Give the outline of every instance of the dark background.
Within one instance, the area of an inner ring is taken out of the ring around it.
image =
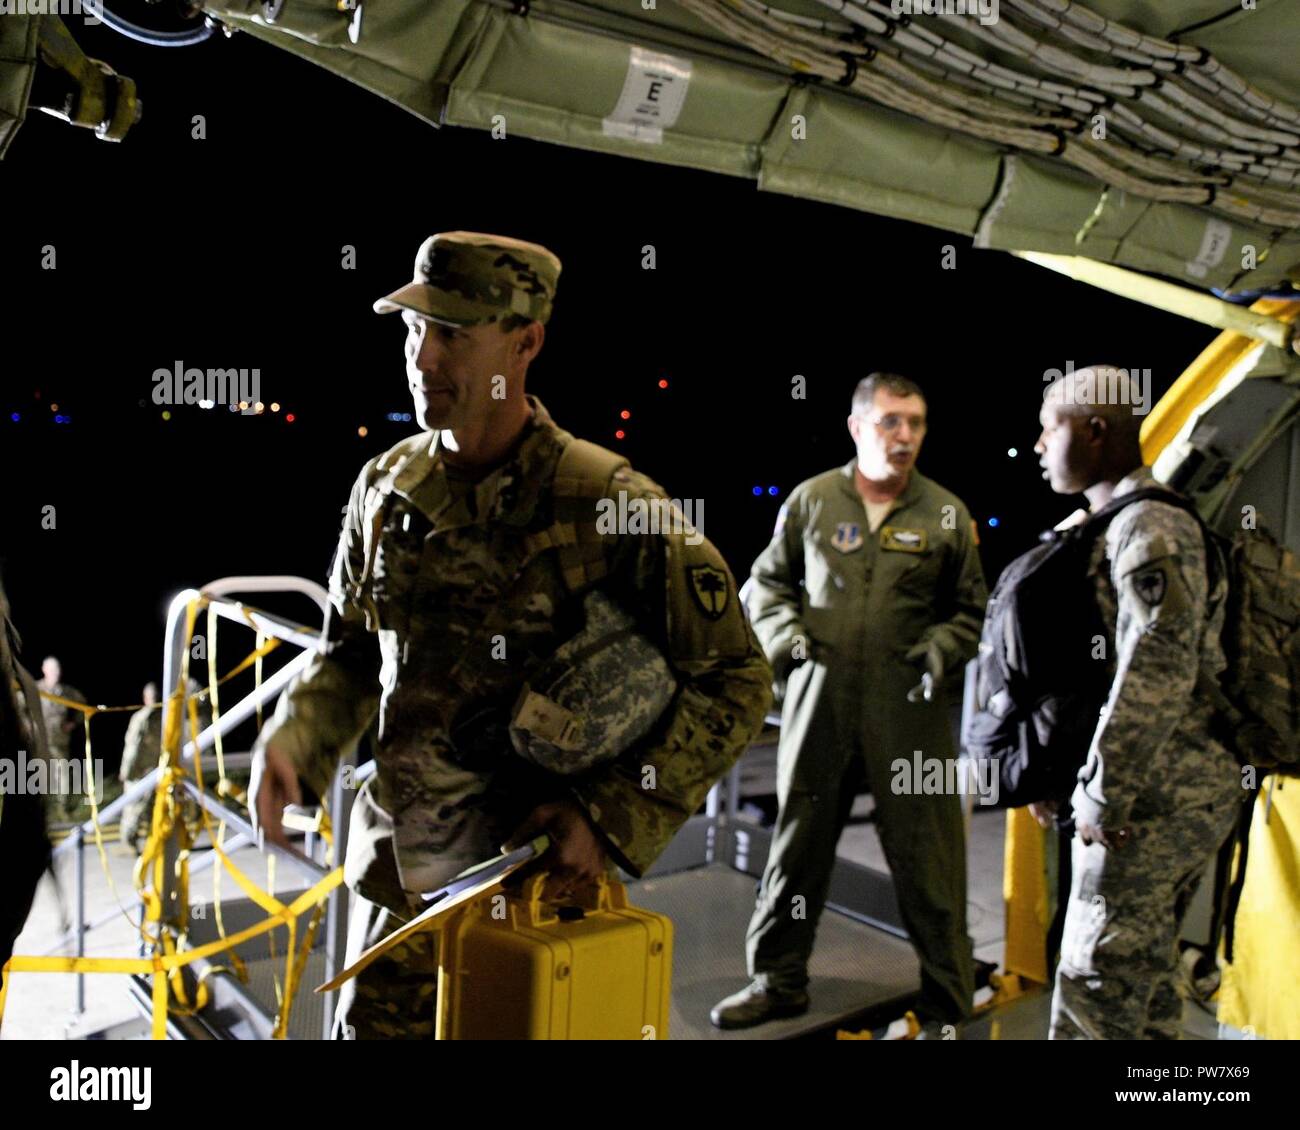
[[[62,657],[65,678],[97,703],[138,702],[142,682],[161,677],[162,624],[175,592],[227,575],[287,573],[324,581],[348,490],[362,464],[414,430],[385,416],[407,411],[400,319],[373,315],[370,302],[408,279],[416,246],[430,232],[460,228],[503,233],[547,244],[565,262],[555,311],[528,385],[566,429],[622,451],[678,498],[704,498],[704,529],[740,576],[769,537],[779,503],[797,482],[853,456],[844,423],[854,382],[876,368],[906,373],[928,390],[931,426],[919,468],[963,497],[979,521],[988,579],[1077,503],[1050,494],[1032,452],[1045,370],[1100,360],[1152,369],[1155,399],[1212,337],[1212,331],[1087,287],[945,232],[756,190],[754,182],[447,127],[438,131],[354,85],[243,34],[176,51],[151,48],[72,22],[78,41],[139,84],[145,115],[120,146],[36,112],[22,128],[0,172],[7,222],[0,258],[6,296],[0,364],[0,470],[5,486],[0,564],[31,669],[49,652]],[[187,368],[260,368],[263,401],[282,410],[254,417],[177,405],[167,422],[152,401],[153,371],[181,360]],[[96,754],[114,765],[126,716],[96,721]],[[221,633],[222,671],[252,648],[251,632]],[[807,377],[807,400],[790,398],[792,375]],[[206,116],[207,139],[191,139],[191,115]],[[657,270],[641,269],[643,245],[656,246]],[[941,269],[944,244],[957,247],[956,270]],[[344,244],[356,247],[356,270],[340,269]],[[57,270],[40,268],[45,244],[56,247]],[[45,505],[56,506],[56,530],[41,529]],[[283,609],[310,617],[302,598]]]

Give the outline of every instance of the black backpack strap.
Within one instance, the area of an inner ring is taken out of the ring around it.
[[[1250,833],[1258,790],[1252,790],[1237,823],[1234,840],[1239,850],[1236,870],[1226,894],[1222,918],[1225,960],[1231,965],[1233,959],[1233,950],[1235,935],[1235,916],[1240,903],[1246,876]]]

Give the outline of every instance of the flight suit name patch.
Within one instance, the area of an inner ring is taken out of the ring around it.
[[[861,526],[859,523],[846,522],[837,523],[836,531],[831,540],[832,546],[842,553],[850,553],[860,548],[864,543]]]
[[[881,549],[886,550],[916,553],[924,553],[927,548],[927,532],[923,529],[914,529],[885,525],[881,530]]]

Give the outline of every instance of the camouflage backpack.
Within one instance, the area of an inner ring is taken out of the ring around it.
[[[1229,541],[1217,537],[1221,563],[1226,564],[1229,587],[1222,640],[1228,664],[1217,685],[1204,677],[1201,684],[1215,701],[1225,722],[1225,737],[1240,761],[1264,772],[1300,773],[1300,571],[1294,554],[1263,529],[1239,532]]]

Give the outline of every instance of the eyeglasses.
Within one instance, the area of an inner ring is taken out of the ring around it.
[[[902,426],[905,421],[913,433],[923,433],[926,429],[927,425],[925,417],[916,415],[908,416],[897,413],[882,414],[862,417],[883,432],[890,433],[897,432]]]

